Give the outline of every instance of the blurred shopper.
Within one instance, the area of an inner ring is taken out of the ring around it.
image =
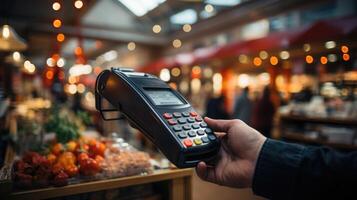
[[[247,87],[245,87],[242,93],[236,100],[234,108],[233,118],[242,120],[243,121],[248,124],[250,124],[251,119],[252,107],[252,103],[248,96],[249,92],[249,88]]]
[[[252,126],[258,130],[261,133],[267,137],[271,137],[271,130],[273,126],[273,120],[275,112],[275,108],[273,102],[271,101],[270,90],[268,86],[266,86],[263,91],[262,97],[261,97],[255,105],[254,108],[252,123]]]
[[[219,119],[229,119],[229,115],[225,109],[224,102],[225,104],[225,99],[224,95],[222,95],[216,98],[213,97],[211,98],[207,101],[206,110],[206,116],[209,117]]]

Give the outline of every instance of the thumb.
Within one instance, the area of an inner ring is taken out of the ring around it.
[[[232,124],[232,120],[218,120],[212,119],[208,117],[203,118],[210,128],[211,127],[214,131],[221,132],[228,132],[228,131]]]
[[[203,180],[215,183],[216,182],[216,178],[214,168],[210,167],[208,167],[206,163],[201,161],[201,163],[200,161],[196,167],[196,172],[199,177]]]

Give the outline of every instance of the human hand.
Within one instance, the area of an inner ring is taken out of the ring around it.
[[[266,139],[263,135],[240,120],[215,120],[206,117],[205,120],[208,125],[214,130],[216,135],[221,139],[221,148],[218,157],[218,159],[214,166],[208,166],[204,161],[197,164],[196,171],[201,179],[221,185],[240,188],[247,187],[251,187],[256,164],[260,150]]]

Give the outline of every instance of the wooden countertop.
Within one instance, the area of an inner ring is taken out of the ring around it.
[[[147,183],[163,181],[177,178],[188,177],[192,176],[193,172],[193,169],[175,169],[157,170],[150,174],[146,175],[140,175],[117,178],[102,180],[86,182],[77,184],[69,185],[62,187],[51,187],[39,189],[31,190],[15,191],[9,195],[9,199],[19,199],[23,200],[30,199],[44,199],[65,196],[83,193],[105,190],[124,187],[143,184]]]

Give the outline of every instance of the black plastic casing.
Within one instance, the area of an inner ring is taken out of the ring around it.
[[[219,151],[220,145],[218,138],[204,145],[194,146],[186,148],[171,127],[163,117],[163,113],[184,112],[190,112],[194,110],[184,97],[176,91],[171,89],[166,83],[154,76],[149,74],[130,71],[125,71],[121,69],[112,68],[111,70],[104,70],[98,77],[96,83],[96,108],[100,111],[100,105],[98,105],[98,99],[103,97],[107,100],[116,108],[121,112],[128,121],[148,137],[169,160],[179,168],[195,167],[199,161],[204,161],[209,162],[213,160]],[[185,104],[172,106],[156,106],[152,101],[145,93],[145,89],[159,89],[169,90],[175,94]]]

